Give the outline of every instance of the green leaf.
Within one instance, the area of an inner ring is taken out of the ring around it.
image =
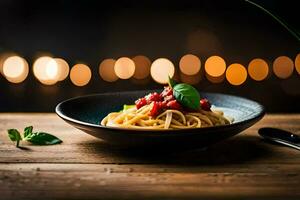
[[[174,80],[169,76],[168,77],[168,83],[169,87],[173,88],[173,87],[178,83]]]
[[[22,138],[21,135],[18,130],[14,129],[9,129],[8,131],[7,129],[8,135],[11,141],[16,141],[16,147],[19,147],[19,141],[23,139]]]
[[[24,137],[28,137],[27,136],[32,134],[33,126],[28,126],[30,127],[26,127],[24,130]]]
[[[42,132],[36,132],[38,133],[33,133],[29,135],[25,138],[24,139],[34,144],[41,145],[52,145],[62,143],[62,140],[61,140],[55,136],[48,133]]]
[[[199,109],[200,105],[200,96],[197,90],[192,86],[187,84],[181,83],[180,84],[176,84],[173,89],[173,94],[176,100],[178,101],[184,106],[191,109],[195,110]]]
[[[136,106],[134,105],[128,105],[124,104],[123,107],[123,111],[125,111],[131,108],[134,108]]]

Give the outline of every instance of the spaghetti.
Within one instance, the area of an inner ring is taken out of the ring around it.
[[[215,126],[229,124],[231,123],[231,120],[225,117],[222,111],[215,111],[199,109],[198,111],[187,112],[182,110],[168,109],[164,110],[163,112],[156,116],[152,116],[151,112],[156,103],[152,102],[149,104],[147,104],[139,108],[135,107],[130,108],[119,112],[113,112],[109,114],[101,121],[101,125],[105,126],[125,128],[144,129],[178,129],[195,128]]]

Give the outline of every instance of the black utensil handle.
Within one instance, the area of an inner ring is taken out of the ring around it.
[[[300,138],[299,136],[287,131],[281,129],[273,128],[262,128],[258,130],[259,135],[260,135],[265,138],[271,138],[278,139],[289,142],[290,143],[297,144],[295,145],[300,145]]]

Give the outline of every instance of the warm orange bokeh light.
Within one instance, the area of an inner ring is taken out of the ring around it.
[[[296,70],[300,76],[300,53],[296,56],[295,61],[295,66]]]
[[[181,82],[189,84],[194,85],[199,83],[201,79],[201,77],[199,73],[196,74],[191,76],[189,75],[183,74],[185,73],[180,73],[180,78]]]
[[[89,67],[87,65],[83,64],[77,64],[73,66],[70,72],[70,78],[73,84],[77,86],[84,86],[88,84],[91,79],[91,71]]]
[[[278,78],[285,79],[291,76],[293,72],[294,68],[294,64],[292,60],[289,57],[285,56],[281,56],[277,58],[276,58],[273,63],[273,71],[274,73]]]
[[[201,63],[200,59],[196,56],[191,54],[187,54],[180,59],[179,66],[181,72],[186,75],[193,75],[197,74],[200,70],[201,66]]]
[[[58,81],[62,81],[66,79],[68,77],[70,69],[69,70],[69,66],[68,64],[64,59],[60,58],[56,58],[54,59],[57,64],[58,68]]]
[[[114,68],[115,74],[121,79],[127,79],[131,78],[134,74],[135,70],[135,65],[132,59],[131,59],[127,57],[120,57],[116,62]]]
[[[235,85],[240,85],[242,84],[246,81],[247,77],[247,72],[246,68],[242,65],[237,63],[234,63],[229,66],[226,71],[226,78],[230,84]]]
[[[26,78],[28,76],[29,70],[28,64],[24,58],[17,56],[10,56],[12,57],[8,57],[3,63],[3,70],[2,68],[3,74],[7,80],[13,83],[18,83],[23,82]]]
[[[262,59],[258,58],[256,58],[251,61],[248,66],[248,70],[249,76],[253,79],[257,81],[261,81],[265,79],[268,75],[269,71],[269,68],[267,62]]]
[[[17,56],[17,54],[13,53],[5,52],[7,53],[1,53],[0,56],[0,73],[3,74],[3,64],[6,59],[10,57]]]
[[[142,55],[138,55],[131,59],[134,61],[135,65],[135,71],[133,77],[136,79],[144,79],[148,77],[149,76],[151,63],[150,59],[147,57]]]
[[[35,77],[42,83],[46,85],[51,85],[55,84],[58,80],[59,76],[58,71],[58,66],[55,60],[51,57],[47,56],[44,56],[39,58],[34,62],[33,67],[33,72]]]
[[[157,59],[152,63],[150,72],[152,77],[157,83],[164,84],[168,83],[168,76],[173,77],[175,72],[175,68],[172,62],[169,60],[165,58],[160,58],[158,59]]]
[[[117,60],[111,59],[105,59],[100,63],[99,68],[98,72],[103,80],[109,82],[113,82],[118,80],[118,76],[115,73],[114,68],[116,61]]]
[[[222,76],[225,72],[226,68],[226,64],[223,58],[222,58],[218,56],[212,56],[208,58],[205,63],[205,69],[206,73],[212,77],[217,77]]]

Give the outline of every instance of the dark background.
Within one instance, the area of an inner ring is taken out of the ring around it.
[[[67,60],[70,66],[79,62],[87,63],[92,69],[93,74],[91,82],[85,87],[76,87],[67,79],[53,86],[44,86],[35,79],[31,71],[26,80],[20,84],[14,84],[7,82],[5,78],[0,75],[0,111],[4,112],[37,111],[53,111],[56,104],[64,99],[85,94],[118,91],[160,88],[153,80],[143,81],[139,84],[132,80],[119,80],[114,83],[105,83],[98,74],[98,65],[105,58],[117,58],[123,56],[131,57],[142,54],[153,60],[160,57],[167,57],[177,66],[181,56],[187,53],[192,53],[200,57],[203,69],[205,60],[211,55],[219,55],[225,58],[227,65],[237,62],[247,66],[251,59],[259,57],[265,59],[271,68],[274,59],[284,54],[294,60],[296,55],[300,52],[300,43],[281,26],[269,16],[251,5],[243,1],[194,0],[190,1],[97,1],[46,0],[42,1],[24,0],[0,0],[0,52],[14,52],[24,57],[31,66],[36,57],[45,53],[49,53],[56,57],[61,57]],[[244,96],[258,101],[265,105],[268,112],[300,112],[300,77],[295,70],[293,75],[285,80],[278,79],[272,72],[268,79],[261,82],[255,82],[248,77],[247,81],[241,86],[232,86],[225,81],[219,84],[214,84],[203,78],[195,87],[203,91],[227,93]],[[299,8],[297,1],[271,0],[262,0],[257,2],[278,15],[299,32]]]

